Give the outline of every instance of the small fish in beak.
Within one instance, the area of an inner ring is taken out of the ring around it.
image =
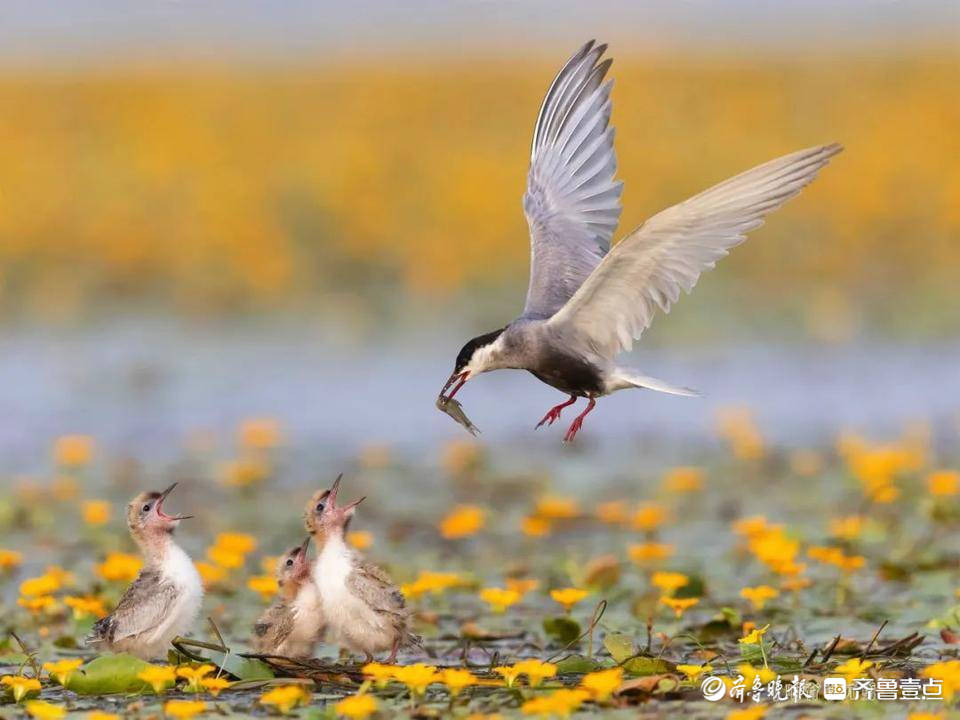
[[[471,435],[476,436],[480,433],[479,428],[468,418],[463,410],[460,402],[451,396],[446,396],[441,393],[436,400],[436,407],[449,416],[466,429]]]

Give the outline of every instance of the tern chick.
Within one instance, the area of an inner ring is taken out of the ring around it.
[[[255,623],[252,645],[256,652],[295,658],[312,658],[315,644],[320,639],[324,626],[317,587],[313,581],[312,565],[307,551],[310,540],[308,536],[301,545],[287,551],[280,559],[277,570],[279,593],[272,604]]]
[[[171,640],[189,630],[200,611],[203,595],[201,579],[191,559],[174,541],[172,535],[179,522],[189,516],[169,516],[163,510],[163,503],[175,487],[175,483],[162,492],[142,492],[130,502],[127,509],[127,522],[131,534],[143,554],[144,566],[136,579],[125,592],[115,610],[95,624],[86,640],[87,645],[119,652],[126,652],[148,659],[164,656]]]
[[[607,47],[590,41],[574,54],[556,76],[543,101],[534,130],[528,179],[523,204],[530,232],[531,268],[525,306],[520,317],[501,328],[468,341],[457,356],[452,374],[440,393],[450,399],[473,376],[497,369],[526,369],[541,381],[569,395],[569,400],[552,408],[536,427],[559,420],[562,409],[585,397],[588,405],[567,430],[564,441],[572,441],[598,398],[623,389],[642,388],[680,395],[698,394],[615,363],[616,355],[629,349],[651,323],[657,309],[667,312],[683,291],[689,293],[701,275],[763,223],[765,216],[799,193],[842,147],[834,143],[795,152],[744,172],[653,216],[610,250],[610,242],[620,216],[622,183],[615,180],[614,130],[610,126],[612,81],[603,81],[612,61],[601,59]]]
[[[368,662],[372,661],[374,653],[390,650],[389,663],[394,662],[399,648],[419,641],[409,630],[410,613],[405,606],[404,597],[384,571],[361,557],[346,544],[345,533],[357,506],[364,498],[342,506],[337,506],[337,495],[342,476],[338,477],[329,490],[319,491],[312,496],[305,509],[305,527],[316,541],[317,557],[314,567],[314,580],[319,591],[322,609],[331,638],[350,651],[363,652]]]

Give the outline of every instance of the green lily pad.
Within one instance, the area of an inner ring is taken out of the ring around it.
[[[609,633],[605,637],[603,642],[604,646],[613,658],[618,664],[623,662],[636,654],[632,638],[624,634],[618,633]]]
[[[643,676],[664,674],[675,671],[675,665],[659,658],[645,657],[635,657],[625,662],[622,666],[627,674]]]
[[[579,655],[571,655],[556,663],[558,674],[585,674],[599,669],[603,666],[594,659]]]
[[[136,676],[151,665],[129,654],[107,654],[100,656],[83,666],[70,677],[67,688],[75,693],[85,695],[101,695],[121,693],[143,692],[150,686]]]
[[[578,638],[582,632],[580,624],[575,620],[568,616],[564,615],[562,616],[550,617],[543,619],[543,628],[547,635],[562,643],[568,643],[572,642]]]

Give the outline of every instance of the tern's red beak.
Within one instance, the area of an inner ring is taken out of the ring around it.
[[[456,383],[458,383],[449,394],[446,396],[448,400],[453,398],[454,396],[465,383],[469,376],[469,371],[464,371],[462,372],[454,372],[445,384],[440,394],[442,398],[447,391],[447,390]]]

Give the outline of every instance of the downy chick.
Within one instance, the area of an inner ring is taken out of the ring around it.
[[[277,579],[280,589],[273,603],[260,617],[255,624],[251,643],[256,653],[298,658],[312,657],[315,644],[319,639],[324,629],[318,589],[313,581],[312,565],[307,552],[310,536],[301,545],[287,551],[280,559],[277,570]]]
[[[361,557],[346,544],[345,534],[356,507],[364,498],[341,507],[337,505],[337,494],[342,476],[338,476],[331,488],[314,494],[305,509],[305,527],[316,541],[317,557],[314,567],[314,581],[319,591],[323,613],[332,639],[351,651],[363,652],[368,662],[373,660],[373,653],[390,650],[389,663],[394,663],[399,647],[419,641],[409,630],[410,613],[406,608],[403,596],[384,571]]]
[[[193,624],[201,608],[203,593],[201,580],[192,560],[174,541],[172,535],[180,521],[191,516],[170,516],[163,512],[163,502],[176,486],[175,483],[162,492],[142,492],[130,502],[127,509],[127,522],[131,534],[143,554],[144,566],[136,579],[128,588],[114,611],[96,623],[86,641],[87,645],[119,652],[126,652],[148,659],[164,656],[172,639],[187,632]]]

